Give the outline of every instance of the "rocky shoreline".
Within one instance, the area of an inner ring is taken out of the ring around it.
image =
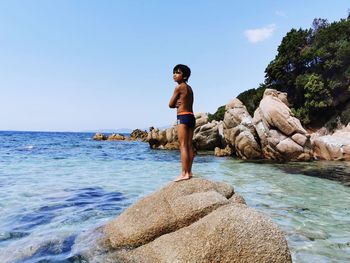
[[[225,106],[225,113],[223,121],[208,121],[208,115],[204,113],[196,113],[196,127],[194,132],[193,145],[197,151],[206,150],[214,151],[215,155],[220,156],[234,156],[246,160],[257,160],[262,159],[280,161],[301,161],[324,160],[350,161],[350,126],[343,127],[330,135],[325,128],[312,132],[306,130],[301,124],[299,120],[295,118],[288,105],[287,94],[271,89],[266,89],[258,108],[255,110],[253,118],[248,112],[246,108],[240,100],[234,99]],[[160,130],[156,128],[151,129],[148,133],[147,141],[152,149],[178,149],[177,134],[176,126],[175,125],[165,130]]]
[[[225,115],[222,121],[209,121],[208,115],[204,113],[195,113],[196,123],[193,140],[193,145],[196,151],[214,151],[215,156],[233,156],[245,160],[258,160],[293,161],[329,160],[344,161],[350,161],[350,125],[341,128],[331,134],[324,128],[311,132],[304,128],[299,120],[295,118],[288,105],[287,94],[271,89],[266,89],[258,107],[255,111],[253,118],[241,101],[236,98],[229,102],[225,107]],[[137,129],[132,132],[129,137],[119,134],[106,135],[98,133],[92,138],[96,140],[122,140],[131,141],[140,140],[149,144],[152,149],[174,150],[179,149],[176,124],[164,130],[152,127],[148,132]]]
[[[119,216],[98,230],[98,248],[94,251],[88,251],[83,257],[91,261],[126,262],[134,263],[139,262],[261,262],[292,262],[291,255],[284,234],[269,217],[247,206],[244,198],[235,192],[232,186],[221,182],[213,182],[200,178],[193,179],[176,183],[172,182],[154,193],[142,199],[127,209]],[[264,95],[252,117],[240,100],[234,99],[225,106],[225,115],[222,121],[210,121],[206,113],[197,113],[193,144],[197,151],[213,151],[218,156],[235,156],[243,160],[278,163],[297,160],[296,164],[315,160],[350,161],[350,126],[345,127],[329,135],[325,129],[311,132],[304,128],[289,108],[286,93],[266,88]],[[152,127],[149,132],[137,130],[128,137],[116,134],[107,137],[100,134],[95,135],[94,140],[141,140],[148,143],[152,149],[174,150],[179,148],[176,125],[164,130]],[[314,174],[318,166],[306,169],[301,166],[294,166],[293,171]],[[282,164],[279,168],[284,169]]]

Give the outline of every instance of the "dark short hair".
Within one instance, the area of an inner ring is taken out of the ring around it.
[[[191,74],[191,71],[189,67],[185,65],[181,64],[179,64],[175,66],[173,70],[173,73],[178,70],[179,70],[183,73],[183,77],[185,81],[189,81],[188,80]]]

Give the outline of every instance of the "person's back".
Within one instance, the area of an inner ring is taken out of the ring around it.
[[[178,103],[177,112],[178,114],[184,112],[189,112],[193,113],[193,101],[194,101],[192,88],[188,85],[185,83],[183,83],[179,85],[179,97],[177,101]]]

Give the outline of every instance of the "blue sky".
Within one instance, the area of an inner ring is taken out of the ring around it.
[[[177,63],[188,64],[193,72],[189,82],[195,93],[194,112],[215,112],[218,107],[225,104],[244,90],[255,88],[264,81],[264,69],[275,56],[278,45],[285,34],[292,28],[310,28],[314,18],[325,18],[332,22],[346,17],[350,2],[345,0],[325,1],[276,1],[269,0],[263,1],[188,1],[184,0],[172,1],[158,0],[100,1],[72,0],[32,1],[0,0],[0,130],[82,131],[99,129],[136,128],[145,128],[172,124],[176,117],[175,111],[167,107],[175,85],[172,79],[172,69]]]

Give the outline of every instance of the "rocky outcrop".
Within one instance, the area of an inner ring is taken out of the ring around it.
[[[160,190],[144,198],[126,210],[117,218],[104,227],[105,241],[113,248],[106,257],[112,262],[172,262],[223,262],[292,262],[285,237],[276,224],[268,217],[246,206],[243,198],[234,192],[234,190],[230,185],[197,178],[177,183],[171,183]]]
[[[215,147],[222,145],[223,137],[222,124],[218,122],[214,122],[208,123],[208,115],[204,113],[195,113],[196,123],[195,129],[194,131],[193,144],[197,150],[214,150]],[[151,148],[156,149],[179,149],[178,139],[177,132],[177,125],[173,125],[173,126],[165,130],[160,130],[157,128],[152,128],[148,134],[147,140],[149,143]]]
[[[108,136],[107,140],[112,141],[118,141],[125,140],[128,138],[123,135],[115,133],[114,133],[112,134],[109,136]]]
[[[327,135],[313,138],[313,155],[315,159],[326,160],[350,161],[350,124],[347,127],[337,131],[331,135]]]
[[[196,126],[195,126],[196,128],[204,125],[208,123],[209,122],[209,118],[207,114],[205,113],[197,113],[195,114],[196,122]]]
[[[107,136],[101,133],[97,133],[93,136],[93,140],[98,140],[99,141],[103,140],[107,140]]]
[[[173,126],[165,130],[159,130],[158,128],[154,128],[152,127],[149,132],[148,131],[147,141],[152,149],[161,149],[174,150],[179,149],[178,139],[177,134],[177,130],[176,126]]]
[[[153,194],[146,197],[128,209],[116,219],[106,226],[106,233],[108,234],[112,247],[139,246],[145,244],[166,233],[172,232],[190,224],[209,213],[220,206],[229,203],[227,199],[234,194],[233,188],[228,185],[220,183],[213,183],[209,181],[201,179],[194,179],[179,184],[173,183],[158,191]]]
[[[299,120],[295,118],[286,103],[286,94],[272,89],[266,89],[263,97],[258,108],[254,113],[253,124],[260,139],[263,157],[267,159],[280,160],[293,160],[306,161],[312,159],[312,151],[311,147],[310,136],[302,126]]]
[[[135,140],[147,141],[147,137],[148,135],[147,131],[143,131],[139,129],[135,129],[135,131],[134,129],[130,135],[130,140],[136,141]]]
[[[112,141],[121,140],[125,140],[128,138],[124,136],[119,134],[114,133],[108,136],[107,136],[102,133],[96,133],[93,138],[93,140],[107,140]]]
[[[214,155],[218,157],[230,156],[233,155],[233,151],[231,147],[229,145],[225,145],[227,146],[223,149],[222,149],[218,147],[217,146],[214,150]]]
[[[115,141],[128,140],[129,138],[125,136],[120,134],[114,133],[108,136],[103,134],[104,133],[96,133],[93,138],[93,140],[100,140],[98,141],[102,140]]]
[[[258,142],[258,137],[254,127],[252,123],[252,119],[246,108],[240,100],[234,99],[226,105],[224,118],[223,125],[223,131],[225,140],[227,145],[231,148],[235,150],[236,155],[243,159],[257,159],[261,158],[261,148]]]
[[[197,150],[213,150],[217,147],[222,147],[223,136],[220,132],[220,126],[222,126],[222,122],[212,121],[196,128],[194,132],[194,136],[193,139],[194,145]]]
[[[239,99],[234,99],[226,105],[225,110],[224,120],[219,122],[217,121],[208,122],[208,117],[205,113],[196,114],[196,127],[194,132],[193,143],[197,150],[215,150],[216,156],[226,156],[234,154],[243,159],[258,159],[263,158],[275,160],[293,160],[306,161],[312,159],[312,147],[309,134],[302,126],[299,120],[295,118],[289,108],[286,94],[272,89],[266,89],[262,100],[252,119],[246,108]],[[152,148],[173,149],[178,149],[175,125],[165,131],[161,131],[157,129],[152,130],[148,135],[148,142]]]

